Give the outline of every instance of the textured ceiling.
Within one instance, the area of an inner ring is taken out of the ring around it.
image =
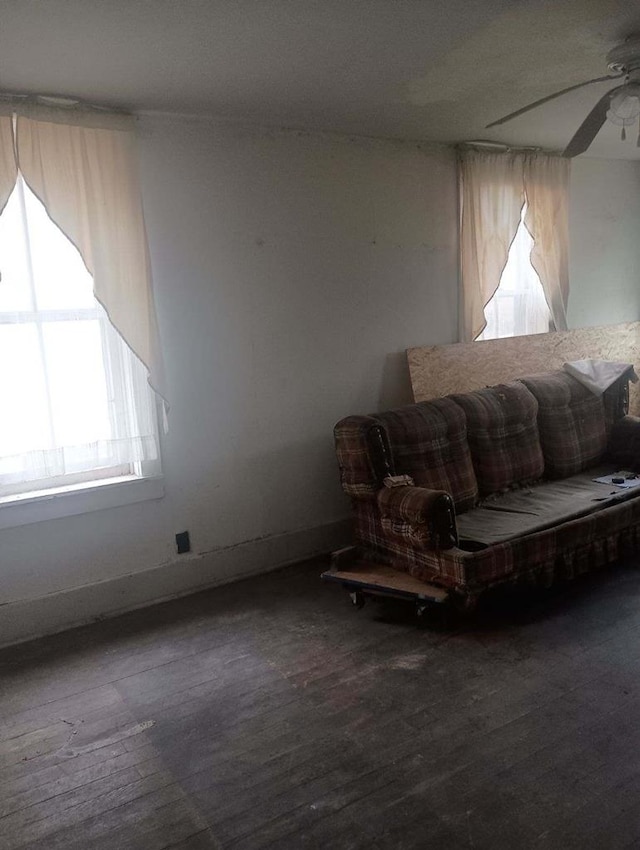
[[[629,0],[373,0],[0,0],[0,90],[71,95],[134,109],[206,114],[249,122],[377,136],[452,142],[480,138],[561,150],[590,108],[610,84],[599,84],[568,95],[502,127],[485,131],[487,122],[558,89],[606,73],[605,53],[629,34],[640,31],[640,3]],[[619,141],[619,130],[605,125],[588,155],[640,159],[633,131],[625,145]]]

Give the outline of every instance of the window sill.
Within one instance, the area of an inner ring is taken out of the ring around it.
[[[112,508],[149,500],[159,499],[164,496],[164,484],[162,476],[148,477],[129,476],[93,481],[50,490],[34,491],[28,493],[0,498],[0,530],[25,525]]]

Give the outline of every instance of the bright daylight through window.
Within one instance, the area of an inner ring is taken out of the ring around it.
[[[500,283],[495,295],[485,307],[484,312],[487,323],[483,332],[477,337],[482,340],[548,332],[551,328],[551,316],[539,277],[531,263],[530,257],[533,244],[533,240],[524,223],[526,203],[522,210],[519,226],[509,250],[507,263],[501,276]]]
[[[43,206],[20,177],[0,219],[0,396],[3,405],[0,420],[0,498],[115,477],[154,474],[157,470],[158,449],[154,400],[147,383],[145,369],[112,327],[102,307],[93,296],[92,279],[75,247],[50,219]]]

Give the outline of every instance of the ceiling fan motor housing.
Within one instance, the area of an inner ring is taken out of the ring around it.
[[[640,35],[632,35],[624,43],[612,49],[607,55],[608,68],[614,72],[627,74],[635,82],[640,82]]]

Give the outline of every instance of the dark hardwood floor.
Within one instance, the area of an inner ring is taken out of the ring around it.
[[[496,599],[465,623],[435,617],[423,626],[404,607],[352,609],[342,589],[319,582],[324,563],[314,562],[217,589],[0,652],[0,849],[76,850],[320,848],[429,848],[640,848],[640,570],[625,564],[526,602],[519,598]]]

